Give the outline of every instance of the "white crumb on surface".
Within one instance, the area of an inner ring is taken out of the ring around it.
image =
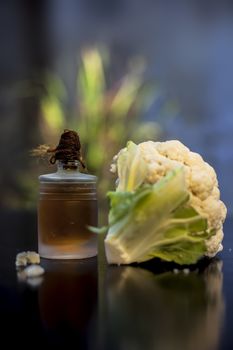
[[[184,268],[186,269],[183,269],[183,273],[186,275],[187,275],[191,272],[190,271],[188,268]]]
[[[16,257],[16,263],[15,261],[16,266],[26,266],[27,264],[26,252],[20,252],[22,253],[18,253]]]
[[[45,271],[44,268],[39,265],[31,265],[27,267],[23,270],[23,272],[27,278],[36,277],[43,275]]]
[[[39,264],[40,262],[40,255],[37,253],[33,251],[27,251],[27,262],[30,264]]]
[[[19,253],[16,255],[16,259],[15,263],[17,267],[24,266],[26,266],[28,264],[39,264],[40,262],[40,258],[39,254],[33,251],[26,251],[28,252],[23,252]]]

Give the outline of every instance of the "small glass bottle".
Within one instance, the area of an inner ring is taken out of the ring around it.
[[[41,257],[53,259],[79,259],[97,256],[97,236],[88,230],[88,225],[93,226],[97,226],[98,222],[98,213],[96,189],[97,177],[79,172],[79,161],[75,161],[63,162],[59,160],[57,173],[47,174],[39,176],[40,186],[40,194],[38,206],[38,237],[39,253]]]

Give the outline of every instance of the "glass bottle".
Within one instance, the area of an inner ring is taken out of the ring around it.
[[[97,236],[88,230],[88,225],[97,226],[98,222],[98,213],[96,189],[97,177],[79,172],[79,162],[75,160],[70,162],[63,163],[62,161],[58,161],[58,169],[56,173],[43,175],[39,176],[40,188],[40,193],[38,207],[38,239],[39,253],[41,257],[53,259],[79,259],[91,257],[97,255]]]

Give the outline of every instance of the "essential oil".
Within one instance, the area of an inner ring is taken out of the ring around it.
[[[96,186],[97,178],[92,175],[81,173],[79,170],[80,163],[78,159],[71,159],[70,155],[66,153],[64,158],[59,152],[59,157],[64,159],[58,159],[58,169],[56,173],[43,175],[39,176],[40,186],[40,191],[38,207],[38,237],[39,253],[43,258],[60,259],[79,259],[91,257],[97,255],[97,236],[89,230],[88,226],[97,226],[98,222],[98,210],[96,190]]]

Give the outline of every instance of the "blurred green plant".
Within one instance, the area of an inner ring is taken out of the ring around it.
[[[99,177],[99,192],[100,200],[102,204],[106,191],[110,189],[113,185],[113,178],[109,170],[112,157],[123,147],[129,139],[135,142],[139,142],[150,139],[158,139],[161,131],[159,124],[154,121],[150,122],[142,121],[140,117],[144,114],[146,110],[158,96],[157,87],[153,84],[145,83],[143,75],[145,66],[143,60],[136,60],[132,62],[129,68],[120,81],[110,84],[109,85],[106,73],[109,67],[109,60],[104,59],[104,55],[100,50],[94,48],[82,50],[81,59],[77,76],[76,91],[76,95],[77,99],[73,109],[68,111],[67,106],[68,93],[63,82],[57,76],[51,75],[47,76],[46,90],[47,92],[41,100],[42,121],[42,133],[45,139],[45,142],[56,143],[63,128],[75,129],[80,133],[82,145],[84,152],[84,157],[88,166],[88,170]]]

